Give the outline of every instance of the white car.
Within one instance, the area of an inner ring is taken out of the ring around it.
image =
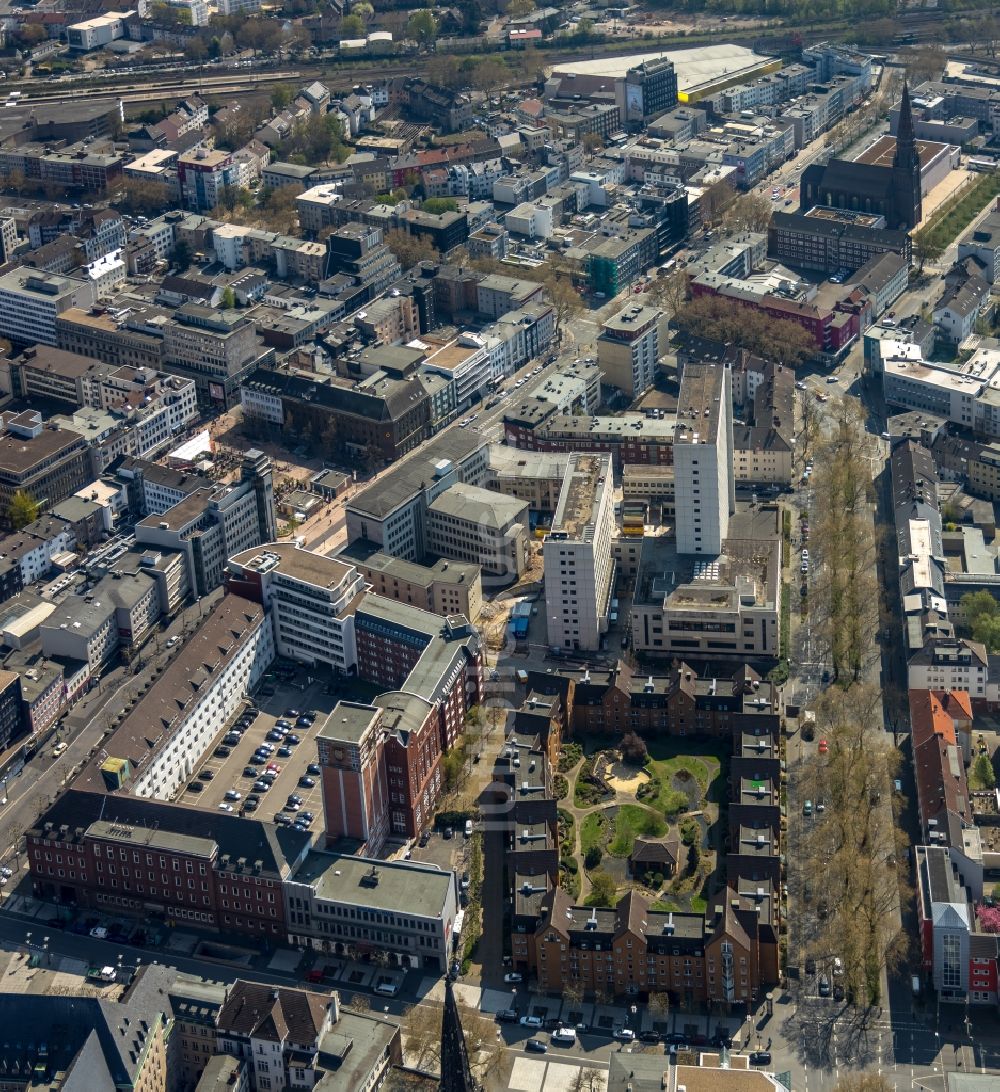
[[[225,795],[225,800],[234,802],[242,799],[242,795],[239,791],[233,790],[228,790]]]
[[[90,929],[90,937],[97,939],[106,939],[108,935],[108,931],[106,927],[100,926],[96,926]]]
[[[522,974],[515,972],[510,972],[504,975],[504,982],[510,984],[521,983],[522,981]]]
[[[543,1019],[537,1016],[528,1015],[520,1018],[520,1025],[533,1028],[540,1028],[543,1024]]]
[[[635,1032],[628,1028],[623,1027],[615,1030],[615,1037],[623,1042],[632,1042],[635,1038]]]
[[[4,866],[0,868],[0,877],[9,879],[13,875],[13,871],[8,867]]]
[[[219,810],[230,813],[234,811],[232,804],[227,803],[223,802],[218,805]]]
[[[170,637],[166,643],[166,647],[171,648],[180,641],[180,637],[176,635],[171,637]]]

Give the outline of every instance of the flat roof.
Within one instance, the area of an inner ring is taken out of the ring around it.
[[[367,733],[373,730],[380,717],[380,710],[372,706],[352,702],[338,701],[334,708],[326,717],[317,731],[317,738],[335,743],[340,742],[355,744],[359,743]]]
[[[565,534],[571,539],[579,539],[595,518],[595,510],[612,474],[611,457],[606,455],[573,453],[570,458],[552,523],[552,535]]]
[[[683,370],[678,401],[675,443],[715,443],[719,428],[724,387],[728,380],[728,374],[725,366],[710,364],[687,364]]]
[[[248,570],[262,573],[274,569],[302,582],[329,589],[338,587],[352,573],[352,567],[331,557],[298,547],[289,542],[270,542],[232,556],[229,561]],[[318,503],[319,498],[312,494],[308,495]]]
[[[313,850],[307,857],[290,881],[312,887],[317,898],[345,905],[399,912],[425,918],[442,920],[449,907],[450,893],[455,881],[453,872],[410,862],[391,862]]]
[[[567,62],[553,67],[553,74],[566,75],[586,75],[621,79],[630,70],[643,64],[665,59],[673,63],[677,79],[678,89],[681,93],[722,78],[735,83],[739,74],[774,63],[774,58],[763,57],[747,47],[729,43],[687,49],[619,56],[611,55],[596,60]]]
[[[856,157],[855,162],[870,164],[891,168],[896,149],[896,137],[885,134],[865,149]],[[948,149],[949,145],[937,142],[917,140],[917,147],[921,169],[925,169],[932,161]]]

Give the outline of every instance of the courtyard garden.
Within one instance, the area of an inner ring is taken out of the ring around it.
[[[647,743],[630,733],[616,746],[601,747],[589,753],[577,742],[567,743],[559,765],[571,789],[562,803],[563,815],[574,822],[564,825],[561,849],[563,884],[570,893],[591,905],[613,905],[628,889],[637,888],[650,898],[655,909],[702,912],[716,885],[716,869],[723,846],[726,792],[727,741],[672,738]],[[637,839],[642,839],[641,859],[633,859]]]

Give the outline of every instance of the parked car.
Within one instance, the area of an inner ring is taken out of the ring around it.
[[[226,759],[232,754],[230,747],[224,745],[220,745],[214,749],[213,753],[215,757]]]
[[[547,1045],[540,1040],[534,1039],[528,1039],[525,1044],[525,1050],[529,1052],[542,1053],[547,1053]],[[524,1021],[522,1018],[522,1024]]]
[[[831,994],[831,986],[829,978],[825,973],[819,977],[818,986],[818,992],[820,997],[829,997]]]
[[[258,768],[252,765],[247,765],[243,770],[243,776],[256,779],[259,773]]]
[[[504,982],[510,984],[521,983],[523,979],[521,974],[517,972],[510,972],[504,975]]]
[[[284,746],[279,747],[277,751],[278,756],[286,759],[292,757],[293,753],[289,747],[282,745]]]
[[[518,1021],[518,1015],[515,1009],[501,1009],[496,1014],[496,1021],[502,1023],[514,1023]]]
[[[198,777],[205,782],[213,780],[215,775],[214,771],[210,769],[204,769],[198,773]]]
[[[750,1063],[752,1066],[765,1067],[771,1065],[771,1052],[764,1050],[759,1051],[755,1051],[750,1054]]]
[[[536,1028],[541,1028],[543,1025],[543,1021],[540,1017],[532,1015],[528,1015],[521,1017],[519,1022],[521,1026]]]
[[[624,1027],[615,1029],[614,1037],[623,1042],[632,1042],[635,1038],[635,1032],[631,1029]]]
[[[188,784],[189,791],[199,793],[203,791],[205,786],[203,782],[199,781],[194,781]]]
[[[316,763],[310,763],[307,767],[307,774],[314,776],[320,776],[321,772],[320,766]]]
[[[298,780],[298,786],[309,789],[315,787],[315,780],[311,777],[302,774]]]
[[[228,801],[238,801],[242,798],[242,794],[238,791],[232,789],[225,792],[225,799]]]

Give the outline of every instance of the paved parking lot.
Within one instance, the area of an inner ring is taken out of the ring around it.
[[[245,707],[241,706],[214,741],[189,783],[199,781],[206,785],[200,793],[184,789],[180,798],[183,803],[197,806],[206,811],[218,811],[228,791],[240,792],[241,800],[232,803],[233,811],[241,811],[250,793],[260,796],[260,806],[256,811],[247,813],[270,821],[283,810],[288,796],[294,793],[302,798],[301,812],[312,812],[311,831],[320,831],[323,827],[320,775],[310,775],[316,783],[312,788],[298,786],[299,779],[307,774],[307,765],[317,762],[316,734],[326,714],[336,705],[337,697],[323,692],[323,685],[316,681],[305,688],[279,685],[273,698],[258,696],[259,713],[238,744],[234,745],[228,758],[218,757],[213,751],[222,744],[227,732],[243,713]],[[253,754],[279,719],[290,710],[314,714],[317,721],[310,727],[292,727],[301,742],[289,748],[290,756],[277,754],[282,743],[274,742],[274,752],[265,764],[254,761]],[[245,768],[252,765],[263,775],[268,761],[275,763],[282,768],[269,791],[261,793],[254,789],[254,778],[244,775]],[[200,776],[205,771],[212,771],[212,779],[206,781]]]

